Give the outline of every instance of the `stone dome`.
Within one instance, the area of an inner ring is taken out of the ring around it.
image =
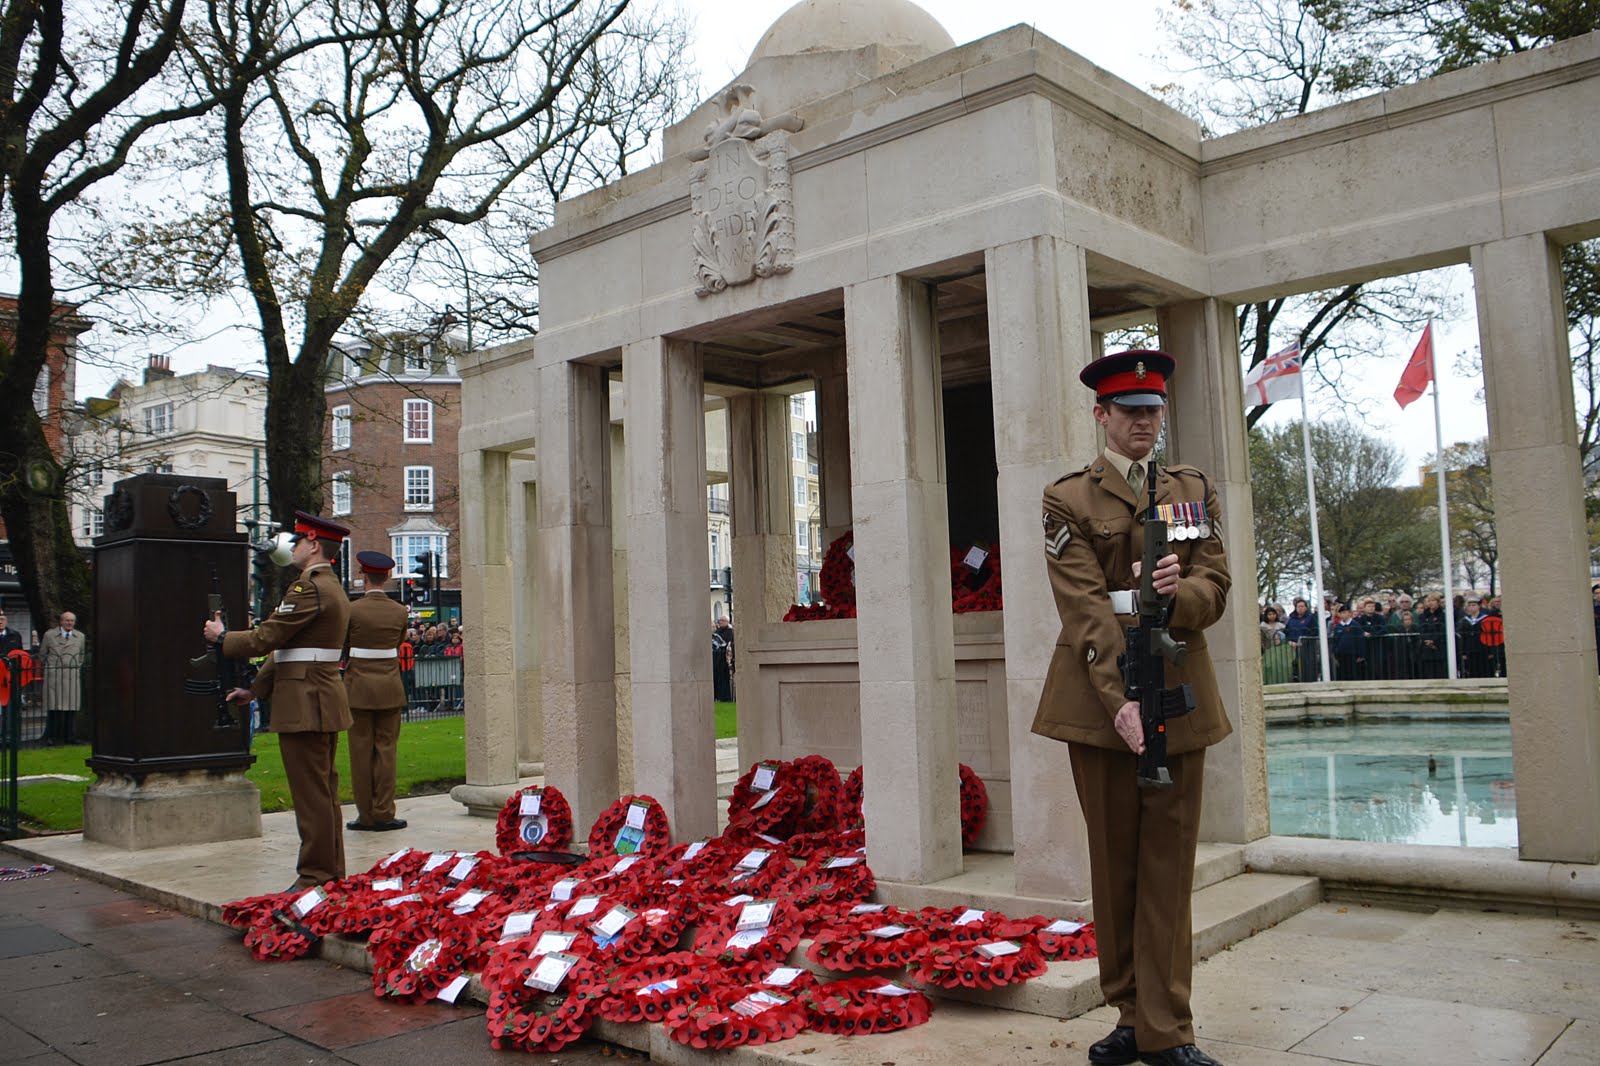
[[[902,52],[915,61],[955,47],[954,39],[934,17],[910,0],[801,0],[779,17],[761,38],[750,57],[750,63],[766,57],[853,50],[878,44]]]

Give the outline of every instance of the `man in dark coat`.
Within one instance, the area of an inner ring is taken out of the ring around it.
[[[1032,728],[1038,734],[1067,742],[1076,788],[1087,826],[1102,992],[1120,1016],[1114,1031],[1088,1049],[1089,1062],[1105,1066],[1141,1061],[1159,1066],[1216,1066],[1195,1044],[1191,1003],[1191,894],[1203,788],[1205,748],[1232,732],[1202,632],[1222,616],[1231,582],[1221,536],[1219,503],[1206,475],[1192,467],[1159,468],[1148,460],[1163,422],[1172,356],[1152,350],[1108,355],[1083,370],[1080,380],[1096,390],[1095,419],[1106,429],[1106,452],[1086,466],[1047,487],[1044,497],[1045,562],[1062,625]],[[1151,575],[1156,592],[1169,599],[1171,636],[1189,647],[1182,667],[1166,664],[1163,687],[1192,685],[1195,709],[1169,723],[1167,737],[1172,788],[1145,789],[1138,786],[1137,758],[1145,742],[1138,701],[1129,701],[1117,660],[1125,647],[1125,626],[1136,623],[1132,593],[1138,583],[1143,521],[1166,521],[1174,541]],[[1157,511],[1151,514],[1144,485],[1154,477]]]

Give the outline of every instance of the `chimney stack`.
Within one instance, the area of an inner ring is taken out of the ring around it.
[[[154,380],[174,377],[174,373],[170,368],[170,357],[165,354],[151,354],[149,359],[147,367],[144,373],[144,382],[147,386]]]

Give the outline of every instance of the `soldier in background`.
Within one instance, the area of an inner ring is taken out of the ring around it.
[[[400,671],[400,649],[407,633],[407,609],[382,591],[396,563],[390,556],[374,551],[358,552],[356,562],[365,576],[367,591],[351,603],[347,639],[347,665],[345,679],[352,718],[349,740],[352,786],[359,817],[345,824],[352,831],[390,831],[404,828],[407,823],[396,817],[395,798],[398,735],[407,698]]]
[[[339,734],[350,727],[351,721],[345,687],[338,671],[351,608],[347,596],[331,565],[350,529],[319,516],[296,511],[292,565],[303,569],[280,603],[253,631],[228,632],[222,620],[214,618],[203,625],[207,643],[222,642],[222,654],[237,659],[271,653],[249,689],[233,689],[227,697],[233,702],[272,698],[271,731],[277,733],[299,832],[298,878],[289,889],[296,890],[344,877],[345,863],[336,760]]]

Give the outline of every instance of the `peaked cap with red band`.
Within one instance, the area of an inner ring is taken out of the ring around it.
[[[395,560],[386,554],[376,551],[369,550],[356,553],[356,561],[361,571],[365,574],[381,577],[386,577],[395,567]]]
[[[343,540],[350,535],[351,530],[347,527],[322,517],[296,510],[294,530],[295,536],[310,536],[317,539]]]
[[[1169,354],[1155,350],[1132,350],[1106,356],[1088,365],[1080,372],[1080,382],[1096,390],[1097,403],[1115,402],[1125,406],[1161,406],[1167,404],[1166,383],[1175,370],[1175,360]]]

